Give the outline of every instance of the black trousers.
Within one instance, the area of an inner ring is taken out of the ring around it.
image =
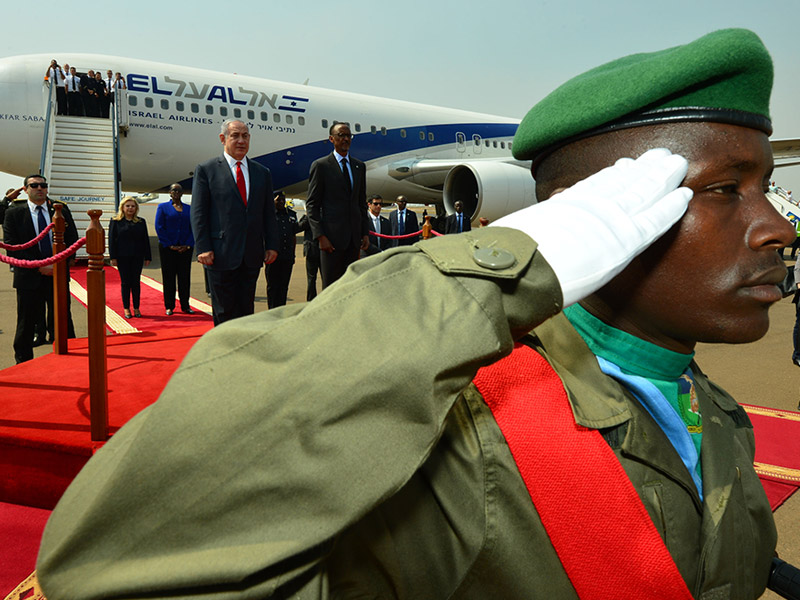
[[[67,102],[67,93],[65,87],[56,87],[57,115],[68,115]]]
[[[205,267],[211,292],[213,317],[215,326],[232,319],[253,314],[255,294],[260,268],[249,268],[243,263],[235,270],[216,270]]]
[[[144,257],[119,257],[116,259],[121,283],[121,288],[122,304],[125,309],[130,309],[130,303],[132,298],[134,309],[138,309],[140,304],[140,295],[141,285],[140,280],[144,262]]]
[[[17,317],[16,330],[13,345],[16,364],[33,359],[33,341],[35,328],[39,320],[44,317],[47,294],[52,298],[52,281],[44,281],[40,287],[34,290],[16,289],[17,309]]]
[[[323,289],[329,286],[341,277],[345,272],[348,266],[358,259],[360,248],[351,244],[348,247],[330,252],[325,252],[320,250],[320,269]]]
[[[304,240],[304,248],[307,282],[307,301],[311,301],[316,297],[317,293],[316,287],[317,283],[317,275],[320,269],[320,251],[317,241],[308,242]]]
[[[286,260],[277,259],[272,263],[266,266],[265,273],[267,284],[267,297],[269,309],[285,305],[287,301],[288,290],[294,263],[294,259]]]
[[[165,308],[171,310],[175,308],[176,286],[177,280],[177,290],[181,308],[184,311],[189,309],[190,289],[190,279],[193,248],[181,253],[159,244],[159,251],[163,284],[163,293]]]
[[[74,116],[84,116],[83,100],[82,100],[80,92],[68,92],[67,95],[68,109],[69,115]]]

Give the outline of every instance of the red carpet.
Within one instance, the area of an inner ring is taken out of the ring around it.
[[[756,445],[755,466],[774,511],[800,487],[800,412],[786,411],[743,404],[754,426]]]
[[[191,298],[190,305],[197,312],[193,315],[188,315],[181,312],[177,301],[178,309],[170,316],[166,316],[161,283],[143,275],[141,281],[140,311],[144,317],[140,318],[124,319],[119,276],[116,268],[106,267],[105,271],[106,291],[106,324],[110,331],[121,334],[142,331],[153,331],[181,327],[193,326],[212,322],[210,304]],[[87,269],[84,267],[71,270],[72,281],[70,290],[76,299],[86,306],[86,273]]]
[[[33,571],[42,532],[51,511],[0,502],[0,597],[4,598],[9,593]]]
[[[92,454],[93,448],[89,431],[89,384],[87,339],[69,340],[69,354],[65,356],[50,354],[0,371],[0,395],[3,399],[3,411],[0,422],[0,501],[51,509],[71,480]],[[107,337],[109,403],[109,423],[113,432],[156,399],[187,352],[200,336],[212,327],[210,323],[194,328],[185,328],[120,336]]]

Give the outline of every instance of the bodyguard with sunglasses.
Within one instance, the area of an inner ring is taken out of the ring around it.
[[[45,307],[53,302],[53,266],[35,268],[14,268],[13,286],[16,290],[17,302],[17,326],[13,344],[16,363],[33,359],[33,341],[36,322],[44,315]],[[28,200],[16,200],[7,210],[3,224],[4,242],[12,245],[22,244],[36,237],[51,221],[54,211],[54,201],[47,198],[48,185],[45,178],[40,175],[29,175],[24,180],[23,189],[28,196]],[[8,251],[8,255],[23,260],[39,260],[53,255],[52,231],[37,244],[24,250]],[[64,237],[65,244],[69,246],[78,240],[77,230],[70,211],[65,204],[61,203],[66,226]],[[71,337],[75,334],[71,317],[68,309],[68,327]],[[52,310],[51,306],[48,328],[51,338],[53,334]]]

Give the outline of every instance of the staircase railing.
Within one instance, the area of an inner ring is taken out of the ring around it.
[[[42,95],[46,95],[44,115],[45,119],[45,123],[39,169],[39,173],[49,181],[52,164],[53,146],[55,138],[55,127],[56,103],[55,99],[56,85],[51,82],[46,82],[44,85],[45,90]]]

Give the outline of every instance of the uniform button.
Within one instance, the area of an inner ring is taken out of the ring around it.
[[[490,269],[495,270],[505,269],[513,266],[516,262],[514,255],[508,251],[500,248],[478,248],[473,255],[473,259],[479,266]]]

